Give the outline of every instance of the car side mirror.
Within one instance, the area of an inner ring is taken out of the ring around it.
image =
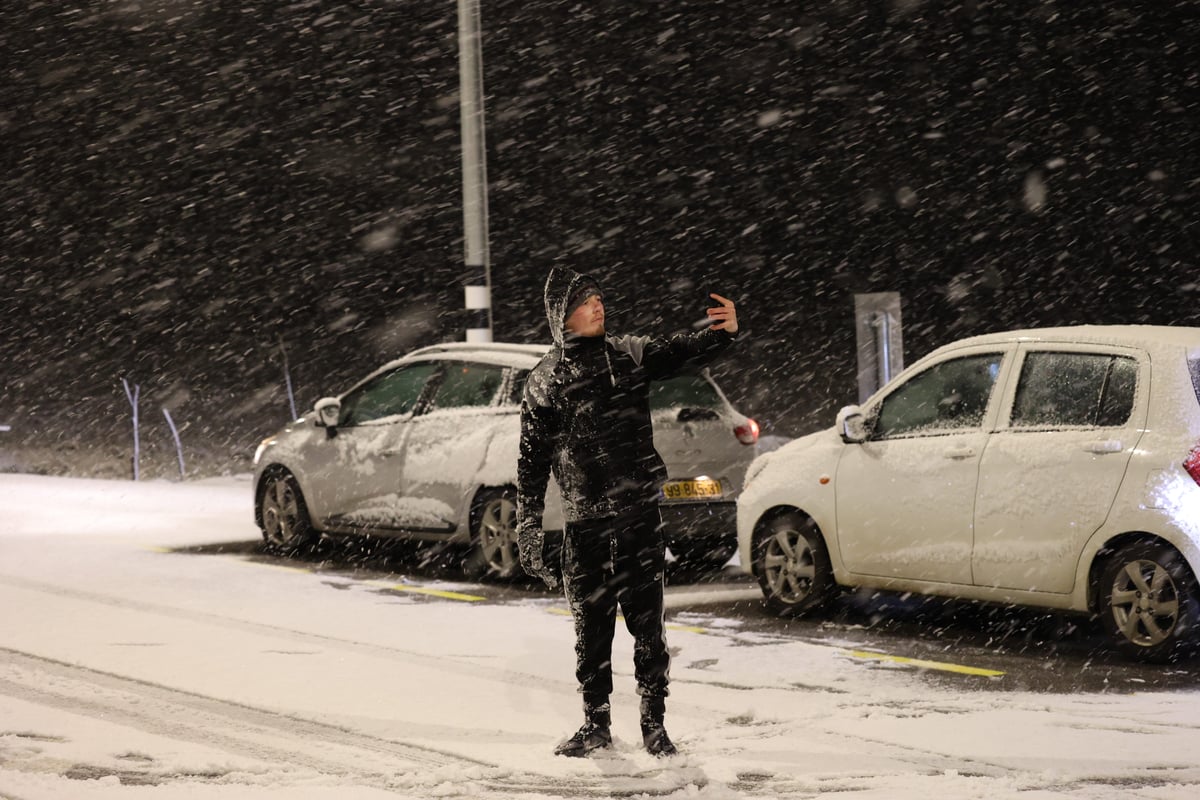
[[[866,417],[860,407],[856,405],[852,405],[841,408],[837,416],[836,427],[844,443],[862,443],[868,439],[870,432]]]
[[[332,430],[336,428],[340,415],[340,402],[338,398],[332,397],[327,397],[319,400],[314,404],[315,420],[315,425],[319,427],[325,427]]]

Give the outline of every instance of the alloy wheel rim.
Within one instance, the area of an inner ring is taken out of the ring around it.
[[[1171,635],[1179,619],[1180,604],[1177,586],[1169,571],[1157,562],[1143,559],[1127,563],[1117,574],[1112,585],[1111,611],[1118,630],[1130,643],[1148,648],[1161,643]]]
[[[480,519],[479,538],[480,546],[489,570],[497,573],[506,574],[514,570],[518,560],[516,529],[515,523],[516,505],[507,498],[497,498],[488,502],[483,508]]]
[[[295,496],[286,480],[275,478],[268,486],[264,493],[263,508],[263,517],[264,527],[268,540],[274,545],[287,545],[294,536],[298,515],[298,506]]]
[[[764,573],[772,595],[785,603],[794,604],[802,602],[811,592],[816,573],[812,549],[806,537],[798,530],[787,528],[775,532],[767,541],[764,556]]]

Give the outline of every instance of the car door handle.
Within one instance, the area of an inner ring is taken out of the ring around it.
[[[1118,453],[1123,451],[1122,443],[1118,440],[1101,440],[1087,443],[1084,447],[1084,451],[1097,454]]]
[[[955,459],[965,459],[974,457],[976,453],[974,448],[968,447],[961,447],[957,448],[951,448],[943,452],[944,458]]]

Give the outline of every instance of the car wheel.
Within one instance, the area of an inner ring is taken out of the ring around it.
[[[510,489],[495,489],[479,492],[471,517],[471,549],[464,563],[464,570],[469,577],[480,579],[498,579],[509,578],[524,574],[520,566],[516,529],[516,506],[515,493]]]
[[[826,546],[818,528],[812,520],[804,516],[792,513],[777,517],[769,522],[756,540],[755,553],[755,568],[768,610],[780,616],[797,616],[817,610],[826,604],[834,595],[836,588]]]
[[[1105,627],[1119,650],[1139,660],[1167,661],[1194,639],[1200,611],[1196,580],[1181,554],[1170,546],[1155,542],[1135,542],[1122,548],[1108,560],[1101,577],[1101,614]]]
[[[294,553],[311,545],[316,538],[302,493],[294,477],[285,471],[280,470],[267,474],[263,481],[259,497],[260,523],[265,543],[268,549],[283,553]]]

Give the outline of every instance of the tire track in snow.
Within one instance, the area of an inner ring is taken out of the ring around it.
[[[127,719],[130,726],[180,739],[180,720],[191,720],[190,709],[209,714],[216,731],[233,725],[234,732],[218,735],[226,738],[191,740],[276,763],[292,764],[394,790],[386,774],[427,772],[447,766],[500,771],[477,779],[475,784],[493,791],[526,793],[544,796],[620,796],[625,788],[609,780],[558,778],[534,774],[510,774],[498,765],[361,734],[333,726],[51,660],[19,651],[0,648],[0,665],[20,657],[91,685],[110,681],[121,699],[101,701],[95,691],[56,695],[38,683],[16,681],[0,671],[0,691],[74,712],[80,710],[119,722]],[[457,661],[394,647],[223,616],[209,612],[159,605],[0,574],[0,583],[18,588],[175,619],[201,622],[236,630],[282,637],[304,644],[338,648],[385,658],[433,665],[438,669],[478,678],[480,667],[471,661]],[[883,741],[869,741],[873,750],[910,765],[917,774],[933,774],[952,767],[977,776],[998,777],[1012,773],[1008,767],[979,760],[955,758],[922,747]],[[778,773],[749,776],[736,790],[749,796],[769,796],[814,790],[821,782],[796,782],[795,776]],[[546,677],[488,666],[486,678],[508,685],[552,684],[564,697],[576,694],[574,681],[547,681]],[[669,771],[658,787],[650,774],[617,776],[629,779],[628,794],[666,794],[679,788]],[[145,698],[149,694],[176,709],[172,712],[142,718],[131,698]],[[818,726],[812,733],[820,739],[861,745],[868,740]],[[682,702],[672,707],[712,718],[717,711],[703,703]],[[788,691],[778,686],[720,687],[765,692]],[[687,781],[702,787],[706,782],[702,772]],[[374,764],[359,765],[370,752],[376,755]],[[305,745],[312,741],[321,743],[312,753]],[[384,766],[381,756],[392,757],[391,766]],[[856,778],[869,780],[872,776],[866,772]],[[201,729],[191,735],[209,735]],[[336,751],[324,746],[332,742]]]
[[[410,650],[331,635],[314,633],[280,626],[276,623],[261,623],[200,611],[150,603],[51,584],[0,573],[0,582],[17,588],[169,618],[199,622],[247,632],[291,639],[298,643],[334,648],[385,658],[399,659],[428,666],[442,672],[451,672],[477,679],[481,677],[481,668],[477,663],[467,660],[460,661],[451,656],[441,655],[435,656]],[[526,687],[531,685],[552,686],[573,697],[576,692],[575,681],[549,679],[543,676],[490,665],[486,669],[486,677],[508,685]]]
[[[235,755],[249,756],[270,764],[288,764],[330,775],[351,777],[358,781],[386,789],[392,776],[399,772],[426,772],[443,768],[495,768],[489,763],[418,746],[372,736],[332,725],[103,672],[0,647],[0,692],[10,697],[127,726],[144,732],[223,750]]]
[[[700,788],[708,782],[700,769],[667,765],[646,770],[610,757],[608,775],[556,776],[511,771],[490,763],[356,732],[340,727],[180,690],[0,647],[0,694],[29,703],[92,718],[177,741],[186,742],[261,761],[283,771],[289,766],[307,772],[291,777],[305,783],[314,772],[350,786],[363,786],[410,795],[434,790],[449,798],[475,798],[484,793],[498,798],[538,796],[547,800],[670,796],[691,784]],[[224,775],[158,774],[131,769],[122,775],[147,778],[146,785],[165,785],[177,779],[210,782]],[[101,767],[92,778],[118,773]],[[451,773],[455,787],[444,785]]]

